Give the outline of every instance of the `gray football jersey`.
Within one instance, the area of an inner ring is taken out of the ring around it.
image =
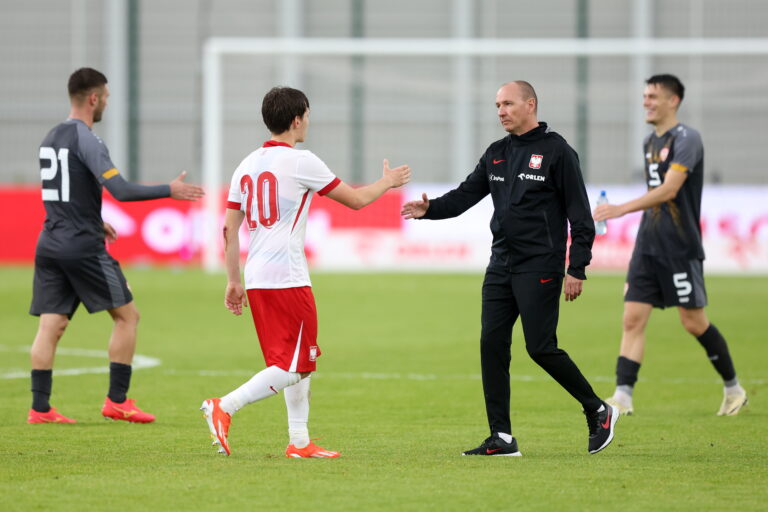
[[[68,119],[52,129],[43,140],[39,150],[39,159],[42,184],[42,198],[46,213],[46,217],[36,250],[40,255],[64,258],[70,258],[98,252],[104,248],[103,221],[101,215],[103,182],[118,174],[110,158],[108,148],[81,120]]]
[[[688,126],[680,123],[659,137],[653,132],[644,141],[646,179],[649,190],[661,186],[668,172],[685,172],[687,177],[675,198],[644,211],[637,236],[636,249],[645,254],[675,258],[696,259],[704,259],[700,222],[701,199],[703,184],[704,151],[700,134]]]

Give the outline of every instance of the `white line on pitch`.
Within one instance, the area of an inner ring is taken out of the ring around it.
[[[449,380],[481,380],[481,374],[447,374],[443,375],[435,374],[406,373],[344,372],[315,372],[313,378],[345,379],[356,380],[403,380],[426,381]],[[166,375],[212,377],[249,377],[257,373],[260,369],[248,370],[241,369],[229,370],[187,370],[167,369],[162,372]],[[667,384],[689,384],[700,383],[704,384],[721,383],[722,381],[716,377],[710,378],[694,378],[681,377],[677,378],[644,379],[640,377],[639,382],[655,382]],[[553,380],[545,374],[535,376],[511,374],[509,380],[520,382],[545,382]],[[615,382],[615,376],[593,376],[588,379],[595,382]],[[768,384],[768,379],[740,379],[740,382],[747,384]]]
[[[315,372],[313,378],[345,379],[354,380],[399,380],[422,381],[453,380],[481,380],[480,374],[440,374],[368,372]],[[169,375],[209,377],[250,377],[260,369],[248,370],[244,369],[222,370],[201,369],[197,370],[165,369],[162,374]],[[722,382],[715,377],[711,378],[691,378],[685,377],[650,379],[640,377],[639,382],[655,382],[667,384],[714,384]],[[65,347],[57,349],[57,354],[84,357],[90,357],[104,359],[108,358],[108,351]],[[98,367],[76,368],[54,370],[55,376],[109,373],[108,365]],[[133,369],[144,369],[156,367],[161,364],[161,359],[135,354],[133,365]],[[552,379],[547,375],[527,375],[511,374],[509,380],[519,382],[546,382]],[[10,369],[4,372],[0,368],[0,379],[29,378],[29,370]],[[29,352],[30,347],[11,347],[0,345],[0,352]],[[594,382],[615,382],[615,376],[593,376],[589,379]],[[744,384],[767,384],[768,379],[739,379]]]
[[[57,349],[57,355],[84,357],[103,359],[108,359],[108,352],[101,350],[62,347]],[[76,375],[109,373],[109,365],[93,367],[58,369],[53,372],[53,376],[69,376]],[[162,363],[160,359],[135,353],[132,367],[134,370],[151,368],[159,366]],[[0,379],[8,379],[29,378],[29,370],[22,370],[14,369],[11,371],[4,371],[0,368]],[[31,346],[11,347],[0,345],[0,352],[29,353]]]

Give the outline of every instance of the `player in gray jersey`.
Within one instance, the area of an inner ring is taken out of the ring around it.
[[[654,131],[644,141],[645,170],[648,192],[640,197],[619,205],[604,204],[597,207],[593,215],[596,221],[620,217],[631,212],[644,210],[627,276],[621,346],[616,371],[616,391],[606,402],[616,406],[622,414],[633,414],[632,395],[644,354],[645,329],[653,307],[677,307],[683,327],[701,343],[713,365],[724,381],[724,397],[717,416],[736,415],[747,402],[746,392],[739,384],[726,341],[718,330],[709,320],[704,310],[707,300],[703,274],[704,255],[700,226],[701,197],[703,184],[703,146],[699,132],[677,121],[677,112],[684,95],[684,85],[674,75],[655,75],[647,80],[644,95],[647,122],[654,126]]]
[[[124,180],[111,161],[107,147],[91,130],[93,124],[100,121],[109,95],[106,76],[93,69],[81,68],[70,76],[68,86],[71,108],[69,118],[52,129],[44,139],[39,150],[42,196],[46,217],[36,250],[31,314],[40,317],[38,331],[31,350],[32,405],[27,423],[72,423],[76,421],[59,414],[49,403],[52,385],[52,369],[57,344],[81,301],[90,313],[107,310],[115,323],[109,343],[110,385],[102,410],[104,417],[142,423],[154,422],[154,416],[139,409],[131,399],[127,399],[139,314],[118,262],[106,252],[105,239],[112,242],[118,237],[113,227],[102,221],[101,212],[103,186],[120,202],[169,197],[180,200],[195,200],[203,196],[203,188],[183,182],[185,172],[167,185],[147,186],[130,183]]]

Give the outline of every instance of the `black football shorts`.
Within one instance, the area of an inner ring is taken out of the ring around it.
[[[118,307],[130,303],[133,298],[118,262],[105,251],[75,259],[62,259],[36,255],[33,286],[33,295],[30,314],[37,316],[46,313],[64,314],[71,318],[82,301],[89,313],[93,313]]]
[[[655,307],[662,308],[669,307],[700,308],[707,305],[707,299],[703,274],[703,261],[698,259],[685,259],[665,258],[637,253],[633,253],[629,267],[624,298],[625,302],[638,302],[650,304]]]

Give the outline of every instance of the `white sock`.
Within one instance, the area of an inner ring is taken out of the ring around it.
[[[503,440],[508,443],[511,443],[512,438],[511,434],[498,432],[497,435]]]
[[[288,431],[291,444],[298,448],[305,448],[309,443],[308,422],[310,402],[310,376],[302,379],[297,383],[285,388],[284,391],[284,396],[286,404],[288,420]]]
[[[276,366],[271,366],[261,371],[255,375],[248,381],[222,398],[220,403],[221,409],[228,413],[232,414],[250,403],[264,399],[279,393],[279,391],[298,382],[300,378],[300,374],[283,370]]]

